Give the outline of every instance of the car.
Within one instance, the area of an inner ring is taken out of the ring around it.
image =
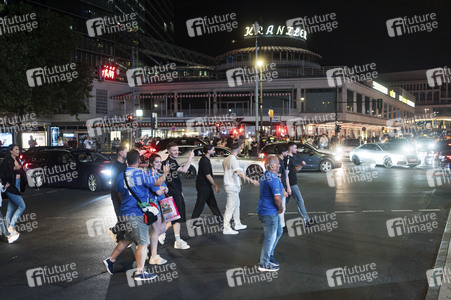
[[[336,147],[336,151],[337,153],[341,153],[343,157],[349,157],[350,155],[351,150],[352,150],[357,147],[361,146],[362,143],[360,139],[347,139],[342,142],[342,143],[337,145]]]
[[[62,146],[38,146],[36,147],[31,147],[27,150],[19,155],[19,159],[22,163],[26,163],[30,161],[30,159],[40,152],[40,151],[50,149],[70,149],[70,148]]]
[[[436,167],[447,168],[451,168],[451,140],[442,140],[444,141],[439,141],[433,146],[434,153],[433,158],[434,156],[434,166]]]
[[[297,166],[303,161],[307,163],[300,171],[318,171],[326,172],[332,169],[341,167],[342,164],[341,157],[338,155],[318,149],[307,143],[296,142],[297,148],[297,152],[294,156],[294,160]],[[267,145],[262,149],[259,156],[262,158],[264,158],[272,154],[277,155],[279,145],[283,144],[287,144],[287,142],[276,142]]]
[[[179,156],[185,154],[185,152],[188,152],[197,148],[196,146],[188,146],[184,145],[182,146],[178,146],[179,150]],[[162,161],[165,161],[168,157],[168,150],[166,149],[164,149],[156,153],[161,156]]]
[[[202,146],[208,143],[198,138],[169,138],[161,140],[156,144],[148,145],[140,147],[139,151],[140,155],[140,163],[143,164],[147,163],[149,157],[154,153],[161,153],[165,151],[168,144],[172,142],[176,143],[179,147],[184,146]]]
[[[406,152],[400,144],[386,143],[368,143],[363,145],[352,150],[350,154],[350,159],[355,165],[359,165],[362,163],[367,163],[379,165],[382,165],[387,168],[390,168],[394,166],[407,166],[412,168],[420,164],[420,160],[414,151],[409,153]]]
[[[87,149],[45,149],[36,154],[30,161],[23,164],[27,174],[28,183],[30,187],[50,187],[69,186],[86,188],[93,192],[99,191],[111,187],[111,169],[112,163],[108,158],[97,152]]]
[[[260,159],[250,158],[246,158],[238,155],[238,162],[240,167],[247,176],[258,181],[265,172],[264,160]],[[202,147],[192,147],[191,149],[187,148],[185,152],[178,157],[177,160],[180,163],[184,163],[188,158],[190,150],[194,150],[194,157],[189,168],[188,172],[182,175],[183,177],[188,179],[193,178],[197,175],[198,171],[199,160],[202,156]],[[213,175],[224,175],[224,170],[222,164],[225,158],[231,154],[231,150],[226,147],[214,147],[216,153],[210,159],[212,166]]]

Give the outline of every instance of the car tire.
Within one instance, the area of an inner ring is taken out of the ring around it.
[[[383,164],[385,168],[390,168],[394,165],[393,164],[391,157],[388,156],[384,158]]]
[[[246,176],[254,180],[259,181],[263,175],[263,169],[260,165],[252,164],[254,165],[250,165],[246,170]]]
[[[182,176],[183,176],[183,178],[187,179],[191,179],[195,178],[197,174],[196,175],[196,170],[194,166],[191,165],[188,170],[186,174],[185,172]]]
[[[97,175],[93,174],[89,174],[87,178],[87,186],[88,190],[92,192],[96,192],[101,190],[101,184]]]
[[[355,166],[356,165],[360,165],[361,163],[361,162],[357,155],[353,155],[352,160]]]
[[[319,170],[322,172],[326,172],[332,170],[334,167],[333,163],[329,160],[324,160],[320,162],[319,166]]]

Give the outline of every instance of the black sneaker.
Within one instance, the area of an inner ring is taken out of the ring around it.
[[[144,271],[143,270],[141,274],[136,274],[135,272],[134,279],[134,280],[138,281],[151,280],[156,278],[157,276],[156,274],[150,273]]]
[[[111,275],[115,274],[114,273],[114,264],[115,263],[111,262],[110,258],[108,258],[102,262],[104,263],[104,264],[108,273]]]
[[[274,266],[278,267],[280,266],[279,263],[275,260],[274,256],[270,256],[269,263]]]

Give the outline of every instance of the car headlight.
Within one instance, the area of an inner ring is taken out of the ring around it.
[[[342,153],[334,153],[334,156],[335,160],[340,161],[341,161],[343,156]]]
[[[106,169],[99,172],[107,176],[111,176],[111,170]]]
[[[404,153],[411,154],[415,152],[415,148],[414,147],[409,145],[406,145],[402,147],[402,150]]]

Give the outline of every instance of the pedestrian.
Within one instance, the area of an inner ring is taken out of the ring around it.
[[[202,152],[203,152],[203,155],[199,161],[198,172],[196,182],[197,200],[191,218],[194,219],[200,217],[206,202],[213,214],[218,217],[222,220],[222,215],[218,207],[214,192],[212,187],[214,186],[217,194],[220,190],[219,187],[215,181],[213,175],[212,169],[212,165],[210,159],[215,153],[215,148],[211,145],[204,145]]]
[[[189,249],[190,247],[184,240],[180,238],[181,223],[186,223],[186,211],[184,197],[182,187],[182,183],[178,173],[187,173],[194,155],[194,151],[190,151],[188,160],[184,165],[180,166],[177,161],[179,154],[179,149],[176,143],[172,142],[167,145],[168,156],[167,160],[163,163],[164,165],[169,164],[170,172],[166,179],[166,183],[169,189],[168,195],[173,197],[173,199],[181,218],[168,223],[168,227],[172,224],[175,239],[174,246],[175,249]],[[163,244],[167,234],[163,234],[158,240]]]
[[[286,204],[288,204],[290,197],[293,196],[297,204],[300,213],[304,221],[304,226],[308,227],[309,226],[313,225],[313,220],[309,217],[307,212],[305,208],[304,201],[298,186],[297,183],[297,172],[306,164],[303,160],[300,165],[296,166],[295,164],[293,155],[297,153],[297,145],[293,142],[288,142],[288,154],[284,160],[285,168],[289,171],[288,176],[287,189],[287,193],[292,196],[287,196]]]
[[[278,171],[278,175],[282,183],[283,188],[284,192],[282,196],[282,200],[283,212],[279,214],[282,226],[283,227],[285,227],[285,220],[284,216],[286,209],[286,202],[285,191],[287,195],[291,195],[291,188],[289,188],[287,184],[289,171],[285,168],[284,161],[288,154],[288,149],[287,144],[280,144],[278,147],[278,154],[279,164],[280,166]]]
[[[93,144],[92,140],[91,139],[89,135],[84,141],[84,145],[85,149],[91,149]]]
[[[5,187],[9,182],[9,185],[5,192],[9,200],[6,215],[6,223],[9,234],[16,235],[18,234],[15,228],[15,226],[20,217],[23,213],[26,207],[23,199],[20,193],[25,191],[26,183],[26,175],[18,157],[20,153],[19,147],[15,144],[11,144],[7,149],[7,154],[0,168],[0,178],[2,183],[5,183]]]
[[[2,197],[1,193],[4,193],[6,190],[10,185],[8,182],[4,187],[1,181],[0,182],[0,230],[2,234],[6,239],[7,242],[11,244],[15,242],[20,236],[20,234],[19,233],[15,233],[11,234],[7,229],[7,226],[6,221],[3,216],[1,212],[2,201]]]
[[[327,149],[329,146],[329,142],[328,138],[324,132],[319,140],[319,148],[322,149]]]
[[[255,186],[259,186],[259,182],[248,177],[244,174],[238,163],[237,156],[240,148],[238,144],[236,143],[231,145],[231,154],[223,161],[224,177],[224,189],[227,195],[226,202],[226,206],[224,216],[224,225],[223,234],[227,235],[230,234],[238,234],[238,230],[246,229],[247,225],[242,225],[240,218],[240,200],[239,195],[241,188],[241,183],[240,178],[251,183]],[[233,216],[234,228],[232,230],[230,223]]]
[[[120,215],[123,219],[127,232],[123,239],[119,241],[109,258],[103,261],[107,270],[111,275],[114,274],[114,265],[117,258],[133,241],[137,243],[137,247],[135,255],[137,266],[136,271],[132,278],[137,281],[154,279],[158,276],[144,271],[144,267],[150,242],[149,235],[149,225],[144,222],[144,211],[149,211],[156,216],[159,212],[159,209],[148,202],[150,195],[150,188],[154,185],[162,184],[161,180],[158,182],[148,174],[138,168],[139,162],[139,152],[134,149],[127,153],[127,157],[128,167],[125,172],[118,174],[116,185],[116,189],[122,199],[120,209]],[[142,203],[140,206],[137,200],[131,190]]]
[[[260,194],[257,209],[258,217],[263,226],[264,235],[258,270],[261,271],[269,271],[273,272],[279,270],[279,263],[275,260],[274,253],[277,244],[283,232],[280,219],[279,214],[283,212],[282,202],[283,190],[282,184],[278,177],[277,173],[279,169],[279,161],[277,157],[272,154],[265,159],[265,166],[266,170],[260,182]]]

